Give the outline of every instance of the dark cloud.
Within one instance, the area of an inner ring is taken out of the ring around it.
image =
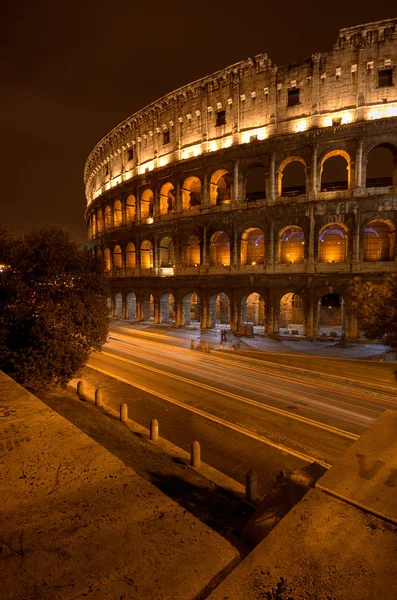
[[[14,231],[23,232],[44,223],[56,223],[69,230],[79,244],[85,241],[83,169],[88,154],[99,139],[130,114],[171,90],[230,64],[265,51],[273,62],[280,65],[315,52],[331,49],[337,38],[339,28],[394,16],[394,3],[385,0],[378,8],[343,2],[307,4],[294,1],[270,4],[261,0],[242,2],[135,2],[131,0],[71,0],[62,4],[49,0],[6,0],[2,5],[2,21],[0,27],[0,132],[1,140],[0,159],[2,184],[1,223]]]

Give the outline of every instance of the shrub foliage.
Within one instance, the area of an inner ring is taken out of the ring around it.
[[[353,307],[355,310],[362,328],[368,338],[373,339],[380,339],[393,346],[397,345],[397,275],[387,275],[382,283],[377,284],[363,281],[359,278],[354,279],[351,292]]]

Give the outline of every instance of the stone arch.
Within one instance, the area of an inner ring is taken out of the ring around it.
[[[182,187],[182,204],[183,210],[186,210],[200,206],[202,201],[202,189],[201,182],[199,178],[195,176],[191,176],[186,179],[185,180]]]
[[[326,153],[322,158],[320,162],[320,169],[321,191],[324,192],[350,189],[351,181],[351,156],[344,150],[336,149]]]
[[[160,297],[160,316],[159,314],[160,323],[175,323],[176,310],[175,299],[173,294],[169,292],[164,292]]]
[[[145,189],[141,196],[141,202],[140,200],[141,210],[141,218],[144,218],[153,217],[154,199],[153,193],[151,189]]]
[[[127,225],[128,225],[132,224],[135,220],[136,210],[136,199],[134,195],[130,193],[126,199],[125,203],[126,209],[126,221]]]
[[[210,182],[210,200],[211,206],[229,204],[231,196],[230,195],[230,175],[228,171],[224,169],[219,169],[212,174]]]
[[[142,269],[153,268],[153,246],[150,240],[144,240],[141,245],[140,252],[140,260]]]
[[[126,246],[125,255],[126,253],[126,268],[129,269],[134,270],[136,267],[136,250],[135,246],[133,242],[129,242]]]
[[[210,264],[213,266],[230,266],[230,239],[227,233],[223,231],[218,231],[211,236],[210,243]]]
[[[304,250],[305,238],[303,230],[297,226],[290,225],[283,228],[278,234],[277,257],[278,262],[285,264],[295,264],[303,263],[304,259]]]
[[[253,201],[266,198],[266,171],[264,166],[260,164],[255,164],[250,166],[246,173],[245,180],[245,199],[248,201]]]
[[[263,298],[257,291],[252,293],[244,296],[241,302],[241,319],[243,323],[246,322],[253,323],[254,326],[260,326],[264,327],[265,323],[265,303]]]
[[[187,294],[183,298],[183,325],[185,326],[199,324],[201,320],[201,312],[200,299],[197,293],[192,292]]]
[[[380,187],[386,187],[396,185],[397,177],[396,169],[397,161],[397,148],[394,144],[387,142],[378,143],[372,144],[367,148],[364,157],[363,164],[365,167],[365,184],[367,188]]]
[[[126,299],[126,318],[131,321],[136,321],[137,315],[137,309],[136,294],[133,292],[131,292],[127,294]]]
[[[218,324],[225,325],[230,325],[230,300],[227,294],[223,293],[217,293],[211,296],[210,301],[210,327],[213,328]]]
[[[104,224],[105,230],[107,230],[111,229],[112,225],[112,219],[111,208],[109,204],[106,204],[104,212]]]
[[[284,294],[280,301],[279,324],[280,329],[283,328],[287,329],[286,333],[295,332],[296,335],[302,335],[303,333],[304,316],[303,299],[299,294],[292,292]]]
[[[291,197],[307,193],[306,192],[306,173],[307,165],[303,158],[298,156],[292,156],[285,159],[280,165],[278,172],[278,196],[284,196]]]
[[[389,220],[376,219],[369,222],[365,227],[363,233],[363,258],[364,262],[371,262],[390,261],[394,260],[396,244],[396,229],[394,224]]]
[[[174,243],[171,237],[167,236],[160,241],[159,248],[159,267],[174,267]]]
[[[114,299],[114,317],[117,319],[122,319],[123,313],[122,315],[123,309],[122,295],[121,292],[119,292],[115,294]]]
[[[113,210],[114,214],[113,216],[114,222],[114,227],[119,227],[121,226],[123,222],[122,211],[122,205],[120,200],[116,199],[114,202],[114,206]]]
[[[122,255],[122,251],[120,246],[119,245],[115,245],[113,249],[113,270],[116,271],[121,271],[123,266]]]
[[[323,337],[330,335],[333,337],[343,337],[345,330],[345,303],[343,297],[337,293],[332,292],[324,295],[318,300],[318,313],[317,317],[318,323],[318,334]]]
[[[110,272],[111,268],[111,255],[110,250],[107,246],[104,250],[103,257],[104,271],[106,272]]]
[[[154,299],[153,295],[148,292],[144,292],[142,295],[142,321],[154,321]]]
[[[173,185],[170,181],[161,186],[160,193],[160,215],[168,214],[173,212],[175,208],[175,190]]]
[[[241,235],[240,260],[241,265],[251,265],[264,264],[265,256],[265,251],[264,232],[259,228],[249,228]]]
[[[193,235],[188,239],[186,243],[182,248],[182,258],[181,256],[183,266],[200,266],[201,262],[200,253],[200,241],[197,235]]]
[[[321,228],[318,238],[318,261],[320,262],[335,263],[347,261],[347,252],[348,248],[347,227],[341,223],[330,223]]]

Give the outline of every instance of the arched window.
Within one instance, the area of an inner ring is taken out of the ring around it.
[[[152,217],[153,215],[153,210],[154,200],[153,193],[150,189],[146,189],[142,194],[141,199],[141,218],[145,218]]]
[[[304,317],[302,298],[297,294],[290,292],[283,296],[280,301],[280,315],[279,326],[285,328],[291,328],[292,330],[296,330],[300,333],[302,333]]]
[[[229,172],[223,169],[219,169],[211,176],[210,187],[210,198],[212,206],[217,205],[230,204],[230,177]]]
[[[105,229],[110,229],[112,225],[111,214],[111,209],[109,205],[106,205],[104,214],[105,218]]]
[[[249,265],[264,264],[265,245],[264,244],[264,234],[262,230],[258,228],[250,228],[244,232],[241,238],[241,242],[240,259],[241,265]]]
[[[230,266],[230,240],[228,235],[224,231],[219,231],[214,234],[211,238],[210,243],[210,260],[212,266]]]
[[[266,198],[266,189],[265,168],[262,166],[253,166],[248,172],[246,177],[246,181],[245,190],[246,190],[245,197],[247,201],[253,201]]]
[[[344,227],[340,224],[334,223],[335,224],[330,224],[322,228],[320,232],[318,246],[318,261],[321,262],[337,263],[346,261],[347,257],[347,239]]]
[[[111,258],[110,251],[109,247],[104,249],[103,258],[104,270],[105,272],[109,272],[111,269]]]
[[[368,262],[389,261],[394,259],[395,247],[395,232],[392,225],[387,222],[381,221],[371,221],[364,230],[364,261]]]
[[[118,271],[122,269],[122,253],[121,249],[119,245],[114,246],[113,255],[113,270]]]
[[[198,266],[201,264],[200,255],[200,242],[198,236],[191,236],[188,240],[186,244],[183,248],[182,260],[184,266]]]
[[[284,196],[291,197],[304,194],[306,193],[306,163],[299,157],[290,157],[283,162],[279,170],[279,177],[278,190],[279,196]]]
[[[175,192],[173,184],[168,182],[161,187],[160,194],[160,214],[164,215],[173,212],[175,208]]]
[[[200,323],[200,300],[196,293],[190,293],[185,295],[183,299],[183,323],[185,327],[193,323]]]
[[[197,177],[193,176],[185,179],[182,189],[182,204],[184,210],[197,207],[201,205],[202,196],[201,187],[201,181]]]
[[[366,175],[366,188],[381,187],[387,187],[393,185],[393,175],[395,167],[396,153],[396,148],[390,144],[384,144],[377,146],[370,151],[367,158]]]
[[[289,264],[302,263],[304,259],[304,234],[301,228],[296,226],[291,226],[282,230],[279,235],[279,262],[285,264]]]
[[[103,215],[102,210],[103,209],[99,208],[97,210],[97,229],[98,233],[99,233],[103,232]]]
[[[95,211],[93,211],[92,214],[91,218],[92,222],[92,235],[95,236],[97,232],[97,217]]]
[[[151,242],[147,240],[146,240],[142,242],[140,254],[141,254],[141,268],[145,269],[154,267],[153,266],[153,247]]]
[[[350,156],[344,151],[338,149],[327,154],[323,159],[321,163],[321,191],[326,192],[342,190],[347,190],[350,186]]]
[[[126,268],[129,269],[135,269],[136,267],[136,252],[135,245],[131,242],[129,242],[126,247]]]
[[[127,225],[129,225],[134,222],[135,218],[136,206],[136,200],[134,195],[129,195],[126,200],[126,219]]]
[[[121,201],[119,200],[115,200],[114,203],[114,227],[120,227],[122,224],[122,208]]]
[[[174,267],[174,245],[173,240],[169,237],[164,237],[160,243],[160,267]]]

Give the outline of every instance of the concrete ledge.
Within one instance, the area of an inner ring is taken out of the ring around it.
[[[228,542],[187,512],[97,443],[0,372],[0,429],[1,441],[0,462],[3,476],[0,480],[1,508],[0,560],[3,564],[0,574],[1,599],[14,600],[28,598],[53,599],[76,599],[88,595],[92,598],[114,598],[196,600],[206,595],[220,579],[239,562],[239,554]]]

